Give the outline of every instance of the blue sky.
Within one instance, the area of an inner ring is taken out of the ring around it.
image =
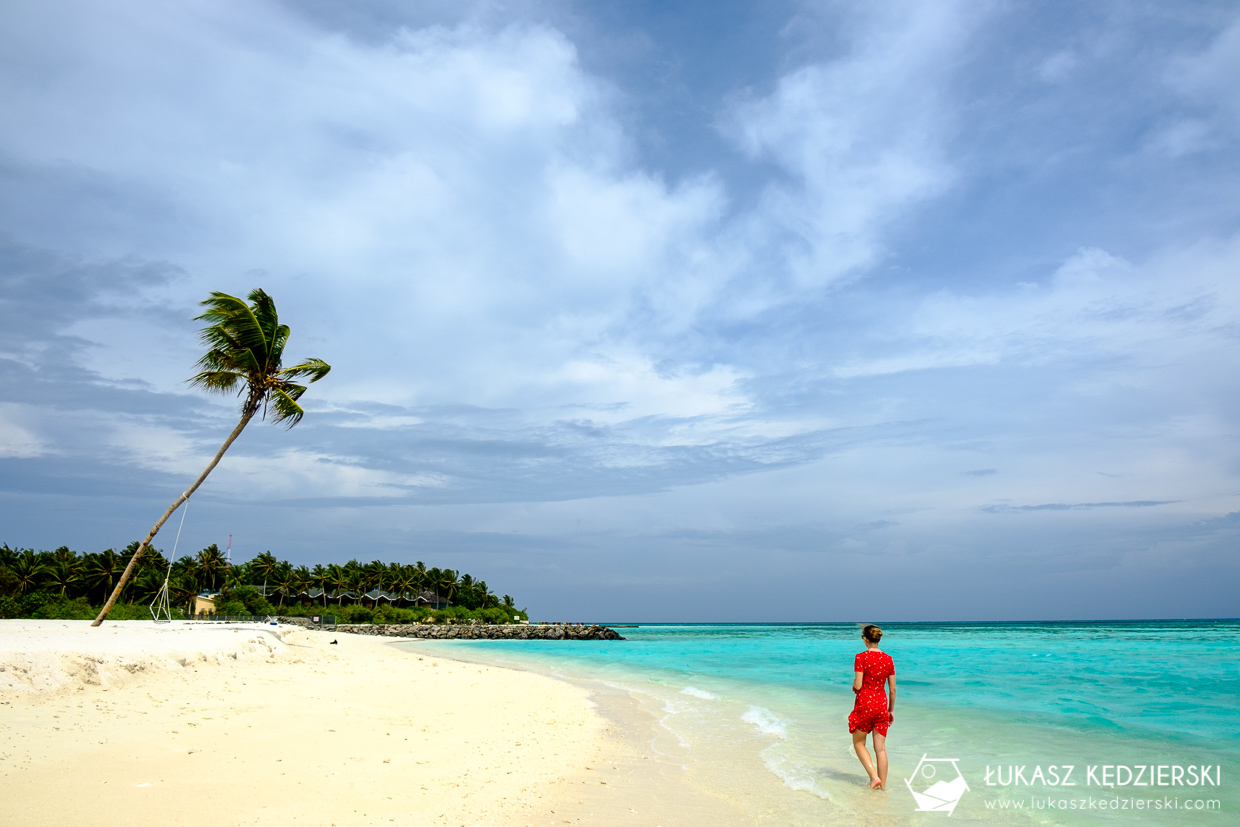
[[[543,619],[716,620],[895,620],[1240,616],[1240,196],[1240,10],[1226,2],[439,3],[187,2],[10,2],[0,12],[0,542],[95,551],[136,540],[203,466],[234,422],[236,405],[185,386],[197,355],[195,305],[211,290],[267,289],[292,328],[291,357],[320,356],[335,370],[306,396],[308,416],[292,431],[252,424],[192,502],[182,543],[192,550],[233,535],[238,560],[268,549],[299,564],[355,558],[425,562],[472,572]]]

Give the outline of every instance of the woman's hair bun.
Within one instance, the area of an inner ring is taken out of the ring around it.
[[[878,643],[881,639],[883,633],[882,629],[875,625],[871,624],[865,626],[862,631],[862,634],[865,639],[873,643]]]

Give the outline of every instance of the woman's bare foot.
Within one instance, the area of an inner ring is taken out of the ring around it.
[[[871,779],[870,786],[870,790],[879,789],[885,789],[880,778],[876,777]]]

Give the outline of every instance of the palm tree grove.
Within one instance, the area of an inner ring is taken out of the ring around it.
[[[301,617],[332,615],[341,623],[483,622],[506,623],[527,619],[526,611],[516,608],[512,596],[496,597],[485,581],[448,568],[427,567],[420,561],[413,564],[348,561],[342,564],[296,566],[266,551],[245,563],[230,565],[214,543],[195,554],[182,556],[171,564],[160,550],[149,547],[122,589],[110,615],[113,619],[152,619],[149,607],[167,578],[174,616],[190,617],[191,599],[196,595],[214,594],[216,617],[270,615]],[[116,591],[120,576],[139,545],[136,541],[119,553],[112,549],[82,555],[63,546],[51,552],[0,546],[0,618],[91,619],[105,600]]]

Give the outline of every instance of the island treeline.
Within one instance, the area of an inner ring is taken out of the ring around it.
[[[497,597],[484,581],[452,569],[376,561],[296,567],[267,551],[244,563],[230,565],[214,543],[193,555],[182,556],[171,565],[159,549],[147,549],[110,615],[114,619],[151,619],[148,607],[168,577],[170,601],[177,616],[187,617],[196,594],[215,594],[215,611],[221,615],[335,615],[341,623],[398,623],[479,620],[491,623],[508,623],[529,618],[524,609],[516,609],[512,596]],[[119,553],[114,550],[80,554],[63,546],[51,552],[0,546],[0,618],[90,619],[108,597],[139,544],[135,542]]]

